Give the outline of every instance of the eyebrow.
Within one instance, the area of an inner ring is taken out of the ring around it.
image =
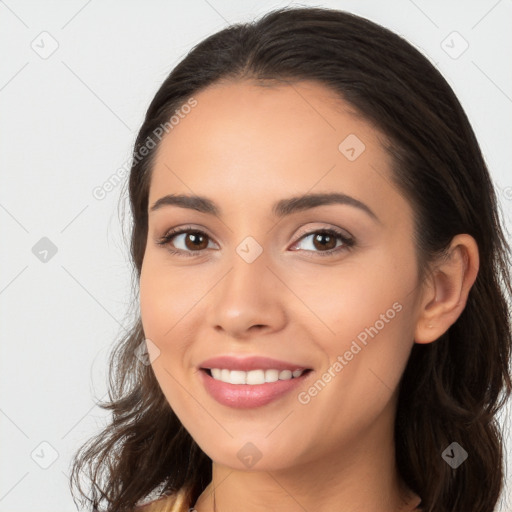
[[[275,203],[272,208],[272,212],[275,216],[280,217],[287,216],[297,212],[323,205],[338,204],[348,205],[359,209],[363,211],[376,221],[381,222],[376,214],[364,203],[351,196],[340,193],[316,193],[292,197],[280,200]],[[207,197],[194,195],[172,194],[161,197],[150,207],[150,213],[170,205],[196,210],[202,213],[210,214],[216,216],[222,216],[222,211],[216,203]]]

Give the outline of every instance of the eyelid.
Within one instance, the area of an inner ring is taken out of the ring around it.
[[[342,228],[331,226],[333,225],[324,225],[319,227],[307,228],[304,227],[300,229],[294,244],[306,235],[310,235],[317,232],[326,231],[331,231],[335,232],[339,235],[351,240],[354,238],[348,231]]]
[[[204,226],[186,225],[182,225],[184,226],[179,226],[166,230],[163,235],[157,238],[157,240],[161,240],[169,236],[176,236],[185,232],[200,232],[206,235],[213,240],[213,237],[210,235],[208,230]]]

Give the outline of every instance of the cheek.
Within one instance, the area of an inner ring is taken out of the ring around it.
[[[301,403],[309,402],[303,410],[305,421],[312,421],[311,417],[316,418],[317,428],[322,431],[322,424],[330,425],[333,432],[337,432],[346,442],[357,437],[362,429],[369,428],[385,410],[390,411],[389,405],[398,386],[409,356],[413,343],[409,333],[407,305],[383,301],[382,306],[374,311],[364,307],[356,321],[348,313],[343,315],[346,328],[341,327],[336,337],[327,338],[323,336],[322,348],[328,354],[328,361],[319,373],[317,381],[301,395]],[[331,434],[325,433],[327,439]]]
[[[416,268],[406,257],[391,253],[375,252],[357,260],[316,275],[314,280],[308,280],[309,284],[302,284],[298,295],[305,298],[308,307],[321,322],[316,322],[314,338],[328,361],[324,370],[329,369],[338,376],[332,390],[337,388],[337,392],[349,392],[350,396],[355,398],[354,409],[361,400],[376,404],[389,395],[398,383],[413,345],[413,304],[416,286]],[[342,358],[337,370],[331,366]]]
[[[156,339],[161,331],[161,323],[163,318],[159,306],[162,303],[160,286],[158,286],[154,270],[150,263],[145,260],[141,270],[141,274],[139,282],[139,287],[140,291],[139,296],[141,320],[146,338]]]
[[[187,354],[194,341],[195,331],[190,322],[197,312],[197,304],[211,285],[203,279],[199,282],[198,278],[191,275],[186,269],[170,268],[156,258],[149,253],[142,267],[139,285],[140,291],[140,314],[145,337],[149,339],[158,347],[159,355],[152,363],[153,368],[163,390],[176,394],[188,364]]]
[[[286,280],[294,283],[294,292],[316,318],[315,322],[329,339],[329,333],[333,339],[346,339],[355,337],[362,331],[380,321],[381,315],[388,314],[393,324],[397,307],[392,307],[397,302],[403,306],[412,297],[411,292],[416,287],[416,277],[414,267],[398,261],[391,255],[373,253],[358,259],[327,268],[321,268],[315,271],[314,275],[304,275],[298,278],[290,273]],[[290,269],[284,272],[295,272]],[[383,321],[390,319],[386,317]]]
[[[139,285],[140,289],[140,314],[145,337],[157,346],[157,356],[153,358],[151,364],[154,374],[167,401],[179,418],[186,418],[190,413],[181,383],[183,379],[183,355],[186,349],[187,340],[183,338],[184,333],[180,331],[180,325],[179,321],[190,307],[177,297],[176,290],[180,285],[171,277],[172,273],[165,273],[156,264],[152,264],[151,259],[147,258],[142,267]]]
[[[172,339],[172,336],[176,330],[175,326],[193,309],[207,289],[205,279],[201,280],[185,268],[170,267],[161,261],[162,256],[149,253],[144,259],[139,283],[140,293],[140,311],[145,334],[148,338],[154,337],[162,342]]]

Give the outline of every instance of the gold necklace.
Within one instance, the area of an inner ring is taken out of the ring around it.
[[[216,506],[215,493],[215,486],[213,489],[213,506],[214,512],[217,512]],[[419,502],[415,504],[413,508],[409,509],[410,510],[405,512],[414,512],[421,503],[422,502],[421,498],[420,498]],[[410,505],[412,500],[413,499],[406,501],[405,505]],[[402,508],[399,508],[398,512],[402,512]],[[197,512],[194,505],[193,511]]]

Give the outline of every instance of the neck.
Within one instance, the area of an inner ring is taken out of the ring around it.
[[[375,512],[408,512],[416,507],[420,499],[405,486],[396,469],[393,428],[394,416],[386,412],[364,432],[358,432],[357,443],[353,439],[327,454],[316,454],[316,458],[290,468],[264,471],[243,471],[227,467],[214,462],[212,466],[212,480],[200,496],[194,508],[199,512],[232,512],[240,510],[241,503],[245,512],[258,512],[278,509],[282,512],[302,512],[306,510],[352,512],[364,510]]]

